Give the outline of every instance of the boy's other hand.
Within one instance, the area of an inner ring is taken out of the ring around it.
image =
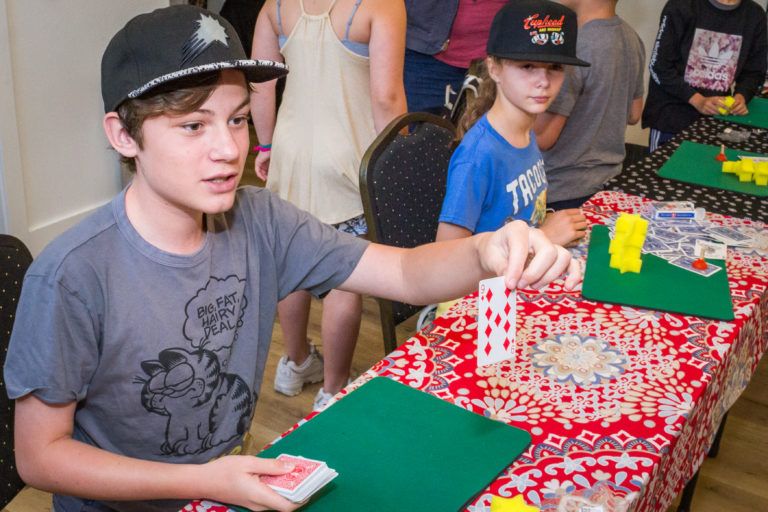
[[[730,113],[733,115],[747,115],[749,112],[747,106],[745,97],[741,94],[737,94],[733,95],[734,101],[730,108]]]
[[[512,221],[495,232],[480,237],[479,257],[484,269],[495,275],[503,275],[508,289],[530,286],[537,289],[556,279],[567,271],[565,289],[572,290],[581,279],[582,275],[579,262],[572,259],[570,253],[561,246],[553,244],[547,236],[540,229],[530,228],[524,221]]]
[[[255,162],[254,166],[257,177],[266,182],[268,177],[271,153],[268,151],[260,151],[255,158]]]
[[[304,503],[294,503],[281,496],[260,480],[259,475],[278,475],[290,472],[293,466],[274,459],[267,459],[244,455],[234,455],[220,458],[207,463],[201,466],[207,472],[201,480],[202,485],[201,490],[207,499],[238,505],[255,511],[274,510],[282,512],[288,512],[298,509]]]
[[[553,243],[567,247],[574,246],[578,244],[581,239],[585,237],[588,224],[586,218],[578,208],[561,210],[548,214],[540,229],[550,238]]]

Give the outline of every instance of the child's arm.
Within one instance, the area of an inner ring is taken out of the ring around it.
[[[406,19],[405,7],[402,0],[371,3],[375,8],[371,21],[369,48],[370,60],[370,90],[374,124],[376,132],[380,132],[396,117],[407,112],[407,107],[403,81],[403,67],[405,47]]]
[[[541,228],[553,243],[567,247],[568,246],[576,245],[581,239],[585,237],[588,224],[586,219],[577,208],[556,211],[548,214]]]
[[[546,151],[552,148],[556,143],[561,133],[568,118],[566,116],[547,111],[537,115],[533,128],[540,151]]]
[[[453,240],[472,236],[472,231],[464,227],[454,224],[446,222],[439,222],[436,237],[436,241],[441,242],[439,241]]]
[[[21,478],[31,486],[47,491],[98,500],[184,499],[205,498],[239,505],[255,510],[269,510],[292,511],[300,506],[283,498],[259,481],[258,474],[282,474],[292,469],[279,461],[248,456],[227,456],[201,465],[160,463],[125,457],[82,443],[72,438],[76,402],[61,404],[48,404],[29,394],[16,400],[15,417],[15,447],[17,467]]]
[[[566,288],[572,289],[581,278],[580,266],[563,247],[553,245],[541,230],[529,228],[523,221],[513,221],[495,232],[483,233],[466,238],[429,244],[410,249],[371,244],[350,276],[339,288],[350,291],[417,304],[427,304],[462,296],[476,289],[479,280],[502,274],[509,289],[531,285],[535,288],[545,285],[567,271]]]
[[[259,145],[267,145],[271,144],[276,118],[276,89],[277,79],[266,82],[251,85],[252,90],[250,107],[254,126]],[[277,33],[270,14],[276,11],[276,3],[272,0],[268,0],[261,10],[254,28],[253,46],[251,54],[252,59],[263,59],[282,62]],[[255,165],[255,172],[260,179],[267,181],[271,153],[267,151],[261,151],[256,154]]]

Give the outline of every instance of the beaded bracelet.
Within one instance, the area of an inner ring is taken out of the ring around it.
[[[267,152],[271,151],[271,144],[266,144],[268,145],[258,145],[253,147],[254,151],[259,152]]]

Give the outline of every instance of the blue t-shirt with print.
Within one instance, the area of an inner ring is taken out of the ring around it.
[[[447,180],[447,190],[439,220],[469,229],[473,233],[493,231],[501,227],[507,219],[525,220],[538,227],[546,216],[546,191],[547,185],[542,154],[538,148],[535,135],[531,132],[529,145],[524,148],[515,148],[492,127],[484,114],[466,134],[451,158]]]

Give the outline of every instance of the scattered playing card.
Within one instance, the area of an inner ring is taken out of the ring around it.
[[[479,281],[478,346],[478,366],[485,366],[514,358],[514,346],[516,330],[516,291],[510,290],[506,287],[503,276]]]
[[[697,258],[686,256],[681,256],[673,260],[669,261],[669,263],[676,266],[703,276],[708,277],[720,270],[720,267],[716,265],[708,264],[706,269],[698,269],[693,267],[693,263]]]
[[[642,249],[642,253],[656,253],[662,251],[666,251],[671,248],[662,240],[652,235],[647,235],[644,243]]]
[[[280,454],[277,459],[283,461],[293,463],[295,467],[290,473],[279,475],[260,475],[260,480],[284,497],[296,503],[300,503],[306,500],[338,475],[335,470],[328,468],[325,462],[284,454]]]
[[[724,244],[697,239],[695,242],[694,254],[705,258],[725,260],[727,256],[727,246]]]
[[[748,245],[752,242],[752,238],[734,229],[723,226],[711,226],[707,228],[707,232],[713,237],[720,240],[729,245]]]

